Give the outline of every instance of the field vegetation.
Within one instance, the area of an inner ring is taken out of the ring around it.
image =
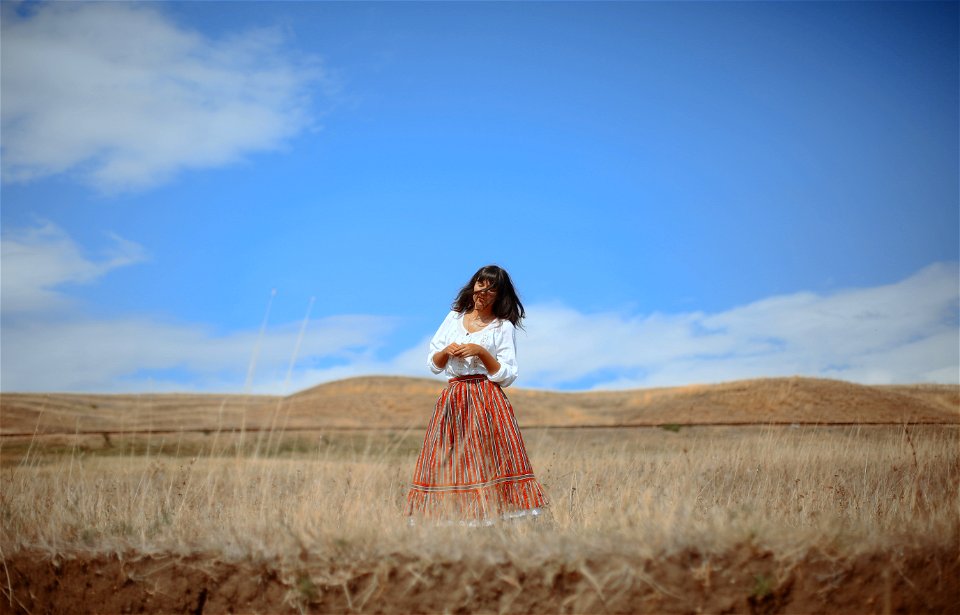
[[[3,609],[18,612],[519,612],[557,613],[710,612],[948,612],[960,607],[960,458],[958,425],[902,425],[690,426],[666,422],[661,427],[561,428],[528,427],[523,430],[533,465],[552,503],[545,518],[484,528],[408,526],[401,512],[422,432],[412,429],[219,432],[184,434],[84,434],[3,438],[0,450]]]

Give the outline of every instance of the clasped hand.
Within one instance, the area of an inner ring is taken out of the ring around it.
[[[472,343],[463,344],[451,343],[443,351],[449,355],[460,358],[465,358],[475,356],[479,356],[483,353],[484,348],[478,344]]]

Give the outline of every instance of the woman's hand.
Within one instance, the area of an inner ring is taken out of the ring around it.
[[[458,356],[456,353],[462,348],[462,344],[452,343],[439,352],[441,352],[448,356]]]
[[[474,356],[478,357],[490,375],[495,374],[500,368],[500,364],[492,354],[484,347],[474,343],[462,344],[454,351],[452,356],[462,358],[466,358]]]
[[[463,359],[475,356],[479,358],[487,370],[489,374],[495,374],[500,368],[500,364],[490,352],[482,346],[474,343],[463,344],[451,343],[442,350],[433,355],[432,361],[438,369],[444,369],[450,357],[455,357]]]
[[[433,363],[439,370],[443,370],[446,366],[451,356],[455,356],[455,353],[459,351],[462,345],[456,343],[452,343],[434,354],[431,359]]]
[[[457,347],[452,351],[452,355],[460,358],[465,358],[475,356],[482,356],[482,354],[488,352],[482,346],[472,343],[459,345],[457,344],[451,344],[448,348],[453,345]]]

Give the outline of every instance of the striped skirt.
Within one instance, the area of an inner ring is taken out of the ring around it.
[[[511,405],[500,386],[481,375],[454,378],[440,395],[416,464],[411,488],[408,494],[406,512],[412,523],[416,516],[438,521],[489,525],[500,519],[539,514],[547,502],[541,486],[534,476]]]

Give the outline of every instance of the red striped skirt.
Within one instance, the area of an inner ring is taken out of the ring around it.
[[[412,518],[418,516],[438,520],[488,524],[502,518],[539,514],[547,502],[541,486],[534,476],[511,404],[499,386],[481,375],[453,378],[439,397],[416,464],[411,488],[408,494],[406,513]]]

